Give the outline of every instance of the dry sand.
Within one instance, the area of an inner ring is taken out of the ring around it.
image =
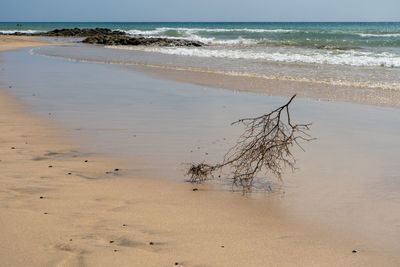
[[[15,50],[30,47],[34,47],[48,45],[61,45],[59,44],[65,45],[65,43],[56,42],[50,41],[43,41],[31,36],[24,36],[4,35],[0,35],[0,51],[4,51]]]
[[[119,167],[119,160],[85,153],[75,146],[64,132],[40,117],[30,115],[26,107],[22,106],[19,101],[2,89],[0,93],[0,169],[0,238],[0,266],[176,266],[222,266],[400,266],[400,261],[397,256],[364,249],[362,241],[349,237],[344,237],[324,226],[302,224],[290,219],[290,214],[279,205],[279,201],[272,198],[253,199],[229,192],[214,190],[209,186],[196,186],[190,184],[136,177],[126,174],[123,169],[115,171]],[[18,37],[18,44],[7,43],[8,49],[25,46]],[[359,253],[352,253],[352,249],[359,249]],[[30,39],[25,45],[33,45]],[[195,187],[200,191],[191,191]]]

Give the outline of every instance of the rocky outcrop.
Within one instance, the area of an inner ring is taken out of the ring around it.
[[[178,47],[182,46],[189,47],[199,47],[203,45],[203,43],[199,42],[181,39],[156,38],[135,37],[131,37],[126,35],[106,35],[102,34],[88,37],[81,42],[85,43],[107,45],[127,45],[136,46],[140,45],[145,46],[171,46]]]
[[[17,32],[12,34],[15,35],[48,36],[53,37],[86,37],[82,42],[84,43],[106,45],[127,45],[136,46],[140,45],[145,46],[161,46],[184,47],[199,47],[204,45],[204,43],[182,39],[156,38],[152,38],[140,36],[132,36],[128,35],[124,32],[120,31],[114,31],[110,29],[106,28],[83,29],[77,28],[73,28],[71,29],[56,29],[51,31],[40,33],[36,33],[30,34]]]
[[[49,31],[45,33],[37,33],[34,35],[47,36],[68,37],[86,37],[100,35],[110,35],[108,36],[122,35],[120,36],[126,35],[125,32],[119,31],[114,31],[110,29],[104,28],[98,28],[90,29],[92,28],[83,29],[77,28],[74,28],[70,29],[56,29],[52,31]]]

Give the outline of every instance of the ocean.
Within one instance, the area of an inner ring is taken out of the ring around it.
[[[9,33],[18,31],[29,33],[52,30],[58,28],[89,28],[102,27],[124,31],[129,34],[150,37],[181,38],[203,42],[206,46],[197,48],[189,47],[146,47],[120,46],[92,49],[82,46],[79,51],[73,48],[42,48],[33,52],[44,55],[66,57],[77,60],[111,63],[151,65],[210,72],[240,77],[261,78],[267,80],[307,83],[311,87],[337,87],[341,89],[357,89],[372,90],[382,102],[376,104],[385,104],[393,96],[383,96],[378,92],[400,92],[400,23],[391,22],[381,23],[252,23],[236,22],[210,23],[110,23],[17,23],[23,26],[18,26],[14,23],[0,23],[0,32]]]

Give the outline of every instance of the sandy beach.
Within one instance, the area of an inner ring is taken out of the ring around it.
[[[217,190],[211,185],[196,185],[135,175],[125,170],[126,163],[120,158],[90,153],[72,138],[67,130],[41,116],[35,115],[11,93],[8,84],[2,84],[0,95],[1,114],[0,149],[0,197],[1,201],[0,234],[2,241],[0,248],[1,266],[235,266],[400,266],[400,258],[392,252],[374,249],[361,238],[343,235],[325,224],[307,223],[296,220],[275,199],[253,198],[222,190]],[[0,51],[55,44],[24,37],[0,36]]]

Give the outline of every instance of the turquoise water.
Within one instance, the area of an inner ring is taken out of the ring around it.
[[[59,28],[71,28],[75,27],[84,28],[106,27],[107,28],[123,30],[133,34],[140,34],[150,36],[181,37],[186,38],[197,39],[207,43],[215,41],[225,41],[227,44],[235,42],[254,43],[267,45],[290,46],[295,46],[334,49],[351,49],[373,47],[400,48],[400,23],[389,22],[385,23],[210,23],[121,23],[103,22],[89,23],[69,22],[21,23],[23,26],[16,26],[16,22],[8,23],[3,23],[0,23],[0,32],[6,33],[18,31],[25,32],[34,32],[47,31]]]
[[[89,23],[59,23],[22,23],[21,27],[14,23],[0,23],[0,32],[5,33],[21,32],[30,33],[47,31],[59,28],[71,28],[75,27],[84,28],[104,27],[124,31],[132,35],[141,35],[149,37],[179,38],[200,41],[208,45],[208,49],[189,49],[185,48],[175,49],[168,48],[150,49],[144,51],[195,57],[204,57],[243,59],[259,59],[274,62],[296,62],[300,63],[363,66],[400,67],[400,23],[389,22],[385,23],[210,23],[113,23],[109,22]]]
[[[133,36],[139,35],[149,37],[181,38],[190,40],[201,41],[207,45],[201,47],[109,46],[102,49],[95,47],[45,48],[32,52],[44,55],[59,56],[78,60],[132,64],[157,65],[187,69],[199,69],[203,71],[250,77],[260,77],[269,80],[297,81],[311,83],[319,90],[320,85],[354,89],[364,88],[368,90],[381,91],[400,91],[400,23],[389,22],[383,23],[188,23],[69,23],[21,23],[23,26],[16,26],[17,23],[0,23],[0,33],[47,31],[58,28],[87,28],[104,27],[123,31]],[[380,102],[386,102],[379,94]]]

